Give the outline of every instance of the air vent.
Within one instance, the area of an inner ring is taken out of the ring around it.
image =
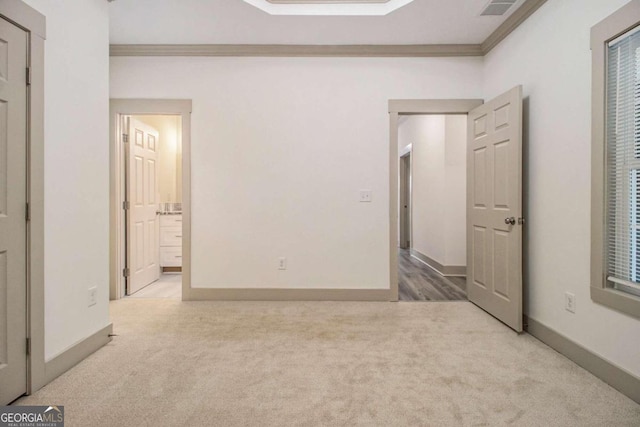
[[[517,0],[491,0],[490,2],[482,12],[480,16],[500,16],[505,14],[514,4]]]

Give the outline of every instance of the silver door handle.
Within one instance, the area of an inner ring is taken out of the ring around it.
[[[505,219],[505,224],[509,225],[513,225],[512,226],[516,224],[516,220],[515,217],[510,217]]]

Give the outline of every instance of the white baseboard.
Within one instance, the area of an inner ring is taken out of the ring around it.
[[[189,288],[186,300],[193,300],[202,301],[206,300],[237,301],[386,301],[390,301],[390,289],[306,289],[256,288]]]
[[[466,277],[466,266],[449,266],[443,265],[431,258],[412,248],[410,251],[411,256],[426,264],[428,266],[443,276],[453,276]]]
[[[596,354],[576,343],[567,337],[555,331],[549,327],[531,318],[525,317],[525,329],[528,333],[565,356],[609,385],[636,402],[640,404],[640,379],[631,373]]]
[[[45,363],[45,373],[46,383],[50,382],[76,365],[90,355],[111,341],[110,336],[114,325],[110,324],[88,337],[73,345],[49,361]]]

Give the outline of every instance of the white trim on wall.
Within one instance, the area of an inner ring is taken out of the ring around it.
[[[191,57],[198,56],[221,57],[449,57],[484,56],[480,45],[335,45],[312,45],[236,44],[115,44],[110,46],[110,56],[186,56]]]

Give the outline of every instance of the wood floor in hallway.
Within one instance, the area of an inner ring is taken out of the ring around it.
[[[420,261],[411,256],[409,250],[399,249],[398,255],[399,259],[399,301],[460,301],[467,300],[466,291],[466,277],[444,277]]]

